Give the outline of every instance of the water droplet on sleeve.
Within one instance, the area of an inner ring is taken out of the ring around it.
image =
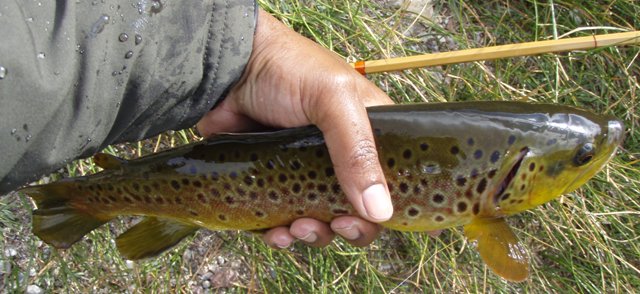
[[[16,134],[17,130],[18,129],[14,128],[11,130],[11,135],[12,135]]]
[[[139,45],[142,41],[142,36],[138,34],[136,34],[135,37],[135,45]]]
[[[128,51],[125,55],[125,59],[128,59],[132,57],[133,56],[133,52],[132,51]]]
[[[127,41],[129,37],[128,34],[124,33],[121,33],[118,38],[120,42],[125,42]]]
[[[0,80],[4,79],[6,76],[8,72],[6,68],[2,66],[0,66]]]
[[[37,58],[40,59],[44,59],[46,56],[44,52],[40,52],[37,54]]]

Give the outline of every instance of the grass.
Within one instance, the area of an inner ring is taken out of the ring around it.
[[[202,292],[204,284],[209,283],[208,291],[241,292],[394,293],[417,292],[596,292],[629,293],[640,290],[640,99],[638,45],[576,52],[505,59],[373,75],[368,77],[399,103],[474,100],[524,100],[574,105],[602,113],[611,113],[624,120],[628,131],[626,141],[612,162],[590,182],[576,192],[509,219],[519,237],[528,247],[532,265],[531,278],[522,283],[508,283],[492,274],[483,264],[475,250],[465,240],[460,228],[446,231],[437,239],[416,233],[386,232],[368,248],[354,248],[339,240],[327,248],[313,249],[298,244],[289,250],[277,251],[267,248],[257,236],[235,232],[202,232],[176,249],[156,259],[134,263],[122,261],[112,241],[132,220],[118,220],[90,234],[86,239],[67,251],[55,251],[30,234],[30,202],[14,194],[0,199],[0,254],[0,286],[6,292],[20,292],[33,285],[55,292]],[[288,25],[349,60],[381,58],[556,38],[565,35],[571,37],[640,29],[640,4],[635,1],[497,1],[439,1],[434,5],[434,21],[382,5],[383,1],[306,1],[282,0],[259,3]],[[109,147],[107,151],[128,158],[197,140],[196,136],[189,130],[167,133],[143,142]],[[96,171],[90,160],[80,160],[69,166],[63,173],[73,176]]]

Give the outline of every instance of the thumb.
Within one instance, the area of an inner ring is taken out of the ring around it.
[[[309,118],[323,133],[334,167],[335,172],[342,189],[346,194],[350,202],[362,217],[373,222],[380,222],[388,220],[392,216],[393,210],[391,200],[384,176],[380,165],[373,135],[366,111],[365,106],[356,94],[366,100],[378,104],[390,102],[389,98],[376,87],[365,87],[359,93],[353,83],[349,83],[346,87],[337,86],[332,89],[352,89],[326,95],[319,95],[312,101],[303,106]]]

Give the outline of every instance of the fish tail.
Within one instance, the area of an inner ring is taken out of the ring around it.
[[[68,182],[61,182],[46,185],[27,187],[19,191],[29,196],[35,201],[37,209],[32,212],[32,232],[45,242],[57,248],[68,248],[82,238],[86,234],[110,220],[110,218],[100,218],[89,214],[78,209],[71,204],[70,200],[77,196],[75,188]]]

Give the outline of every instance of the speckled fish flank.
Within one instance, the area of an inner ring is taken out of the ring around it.
[[[400,231],[424,231],[463,226],[468,239],[476,241],[482,258],[497,274],[516,282],[528,276],[528,262],[523,248],[502,218],[534,207],[578,188],[604,166],[623,138],[623,125],[615,119],[564,106],[507,102],[469,102],[463,103],[399,105],[373,107],[368,109],[378,151],[396,212],[383,226]],[[52,246],[67,248],[89,231],[119,215],[141,215],[147,218],[117,238],[117,245],[125,258],[134,259],[152,256],[166,250],[199,228],[215,230],[260,230],[288,224],[300,217],[311,217],[327,222],[337,216],[356,214],[340,188],[321,133],[314,126],[264,133],[219,135],[204,141],[130,161],[103,154],[94,156],[95,162],[106,170],[94,175],[63,180],[56,183],[22,189],[38,203],[33,218],[33,232]]]

